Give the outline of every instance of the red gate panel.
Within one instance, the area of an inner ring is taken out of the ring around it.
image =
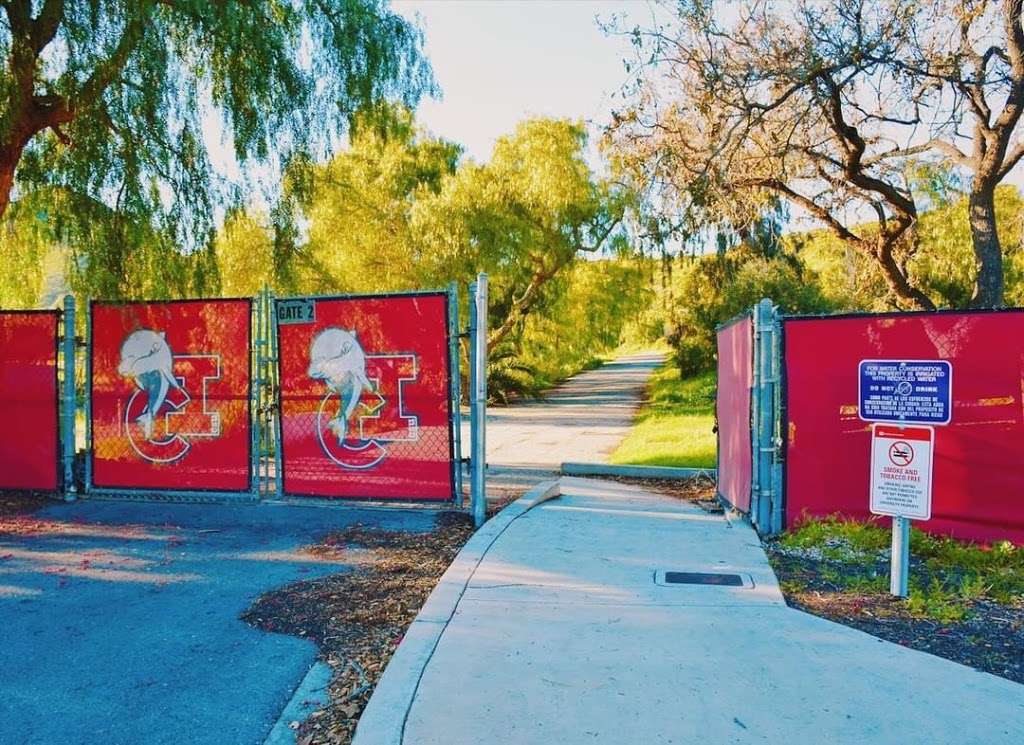
[[[752,463],[751,450],[751,425],[752,339],[753,331],[751,317],[744,317],[719,330],[717,335],[718,369],[717,379],[716,414],[718,429],[718,489],[720,495],[739,510],[747,513],[750,507]]]
[[[250,487],[251,424],[249,403],[250,385],[251,301],[244,299],[112,304],[95,302],[91,308],[91,356],[92,482],[96,487],[151,490],[248,491]]]
[[[453,499],[453,470],[448,339],[448,301],[445,293],[427,293],[411,295],[313,299],[311,314],[278,314],[281,438],[284,493],[291,495],[326,497],[437,501]]]
[[[786,319],[784,326],[788,429],[786,461],[786,526],[792,526],[804,515],[819,516],[837,513],[867,520],[869,495],[870,424],[858,418],[858,363],[863,359],[945,359],[953,365],[953,404],[951,425],[936,427],[933,481],[933,519],[914,524],[922,529],[980,541],[1008,539],[1024,544],[1024,312],[995,312],[883,315],[813,319]]]
[[[0,311],[0,407],[6,423],[0,430],[0,489],[18,489],[56,492],[60,486],[59,472],[58,385],[57,373],[58,313],[54,311]]]

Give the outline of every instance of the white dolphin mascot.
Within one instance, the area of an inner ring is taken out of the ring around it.
[[[343,443],[347,435],[349,421],[364,390],[372,391],[373,387],[366,376],[366,356],[356,337],[356,332],[332,327],[321,331],[313,339],[310,350],[310,362],[308,374],[311,378],[324,381],[330,390],[339,395],[340,403],[338,414],[328,423],[332,431],[338,438],[339,445]]]
[[[147,439],[152,436],[154,420],[165,400],[170,388],[181,388],[173,375],[173,355],[163,332],[158,332],[148,329],[139,329],[129,334],[122,343],[120,353],[119,374],[132,379],[140,390],[147,394],[146,407],[136,421],[142,425]]]

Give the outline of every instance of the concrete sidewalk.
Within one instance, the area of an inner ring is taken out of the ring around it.
[[[534,506],[513,505],[504,521],[477,534],[443,578],[386,671],[360,723],[355,745],[606,743],[610,745],[670,743],[879,743],[935,745],[946,743],[1019,743],[1024,741],[1024,686],[888,642],[786,607],[758,538],[747,524],[708,514],[688,504],[619,484],[563,478],[560,497]],[[748,587],[664,586],[655,582],[659,570],[739,573]]]

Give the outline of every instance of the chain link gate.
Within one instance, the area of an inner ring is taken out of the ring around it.
[[[352,499],[440,502],[457,502],[461,486],[461,458],[458,429],[456,333],[452,313],[457,301],[450,290],[371,295],[325,296],[274,299],[265,294],[264,304],[271,308],[269,341],[265,345],[275,359],[272,386],[276,400],[265,400],[259,410],[274,412],[273,421],[264,423],[273,437],[263,443],[262,452],[274,474],[274,495],[287,498]]]
[[[185,501],[257,501],[263,499],[353,499],[462,504],[464,482],[461,428],[460,340],[467,339],[471,360],[486,358],[476,351],[486,337],[486,274],[471,287],[470,329],[460,333],[457,284],[442,290],[373,295],[277,298],[266,288],[255,298],[120,302],[91,301],[84,313],[84,339],[75,335],[75,298],[65,297],[63,311],[0,312],[0,336],[10,330],[19,342],[6,344],[0,401],[29,397],[47,410],[23,418],[46,429],[46,433],[17,436],[18,466],[4,473],[24,473],[25,447],[40,449],[31,483],[0,483],[0,489],[27,488],[75,497],[79,494],[109,498]],[[474,404],[471,425],[478,458],[473,485],[474,513],[483,511],[483,422],[486,379],[470,370]],[[31,389],[8,391],[13,370]],[[13,352],[32,344],[31,361],[19,360]],[[9,459],[8,443],[0,442],[0,464]],[[47,328],[17,331],[28,322]]]

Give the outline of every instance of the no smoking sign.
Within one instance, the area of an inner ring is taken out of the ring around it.
[[[931,516],[932,455],[934,442],[934,431],[932,427],[922,426],[911,427],[877,424],[872,428],[872,456],[870,502],[870,511],[875,514],[921,520],[928,520]]]
[[[901,467],[909,466],[913,462],[914,453],[913,446],[908,443],[902,441],[898,441],[889,446],[889,458],[892,464]]]

